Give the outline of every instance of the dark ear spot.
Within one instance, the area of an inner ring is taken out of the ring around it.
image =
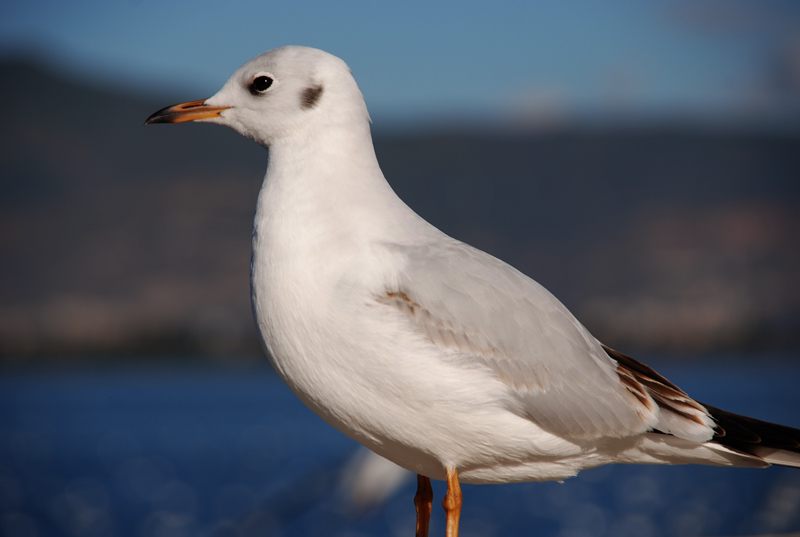
[[[301,106],[305,109],[310,109],[314,107],[317,103],[322,94],[324,89],[322,85],[316,85],[318,86],[309,87],[305,89],[302,93],[301,98]]]

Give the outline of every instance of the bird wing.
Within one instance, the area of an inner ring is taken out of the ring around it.
[[[508,409],[537,423],[544,429],[567,438],[623,437],[655,429],[700,441],[708,440],[712,436],[711,421],[694,419],[665,421],[661,415],[662,405],[627,367],[622,367],[555,297],[539,284],[497,258],[454,239],[423,245],[390,245],[403,260],[403,266],[393,283],[377,298],[381,303],[400,310],[411,327],[443,351],[441,356],[461,367],[482,368],[508,388]],[[706,415],[700,405],[692,411]]]

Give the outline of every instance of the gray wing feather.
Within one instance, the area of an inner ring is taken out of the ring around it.
[[[515,269],[490,255],[452,239],[429,246],[388,245],[406,261],[396,283],[378,300],[405,312],[414,329],[423,332],[433,344],[457,351],[455,362],[465,367],[482,367],[508,386],[508,409],[534,421],[546,430],[563,436],[583,439],[610,436],[621,437],[650,430],[658,421],[658,408],[646,394],[632,394],[620,380],[616,362],[558,300],[540,285]]]

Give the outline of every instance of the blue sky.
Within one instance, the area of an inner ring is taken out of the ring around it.
[[[212,95],[237,67],[256,54],[287,43],[320,47],[345,59],[354,70],[376,122],[424,122],[457,119],[486,119],[531,124],[567,121],[579,117],[643,117],[800,118],[800,2],[763,0],[661,0],[436,2],[432,1],[372,2],[168,0],[6,0],[0,4],[0,54],[7,56],[32,51],[63,70],[100,80],[141,93],[171,95],[188,100]]]

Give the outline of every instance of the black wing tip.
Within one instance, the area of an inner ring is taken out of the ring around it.
[[[718,430],[713,439],[714,442],[742,451],[756,455],[753,451],[759,448],[769,448],[789,451],[800,454],[800,429],[764,421],[723,410],[703,404],[718,425]]]

